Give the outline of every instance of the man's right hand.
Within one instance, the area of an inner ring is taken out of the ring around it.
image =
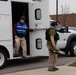
[[[61,49],[57,48],[58,51],[61,51],[59,50]]]
[[[15,39],[17,39],[17,36],[15,36]]]
[[[60,49],[55,47],[56,46],[52,47],[56,50],[60,51]]]

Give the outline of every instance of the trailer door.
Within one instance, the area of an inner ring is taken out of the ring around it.
[[[46,46],[45,35],[45,28],[49,27],[49,15],[48,10],[49,12],[48,7],[48,1],[42,1],[44,2],[40,2],[30,3],[29,6],[29,28],[34,28],[37,30],[33,32],[30,32],[30,55],[35,56],[44,56],[48,55],[48,51]]]

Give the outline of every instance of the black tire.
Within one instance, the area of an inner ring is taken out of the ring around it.
[[[70,56],[76,56],[76,42],[72,42],[70,45]]]
[[[2,50],[0,48],[0,69],[3,69],[5,66],[7,62],[7,57],[6,53]]]

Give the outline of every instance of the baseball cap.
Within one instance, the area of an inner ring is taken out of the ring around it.
[[[20,19],[25,20],[25,17],[23,16],[21,16]]]
[[[53,22],[52,21],[51,26],[54,26],[58,25],[57,22]]]

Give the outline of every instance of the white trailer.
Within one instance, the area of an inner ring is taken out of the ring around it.
[[[27,23],[29,28],[36,28],[36,31],[34,32],[28,32],[27,39],[27,52],[29,56],[42,56],[46,55],[44,56],[48,55],[48,52],[46,46],[46,41],[44,41],[45,39],[45,28],[49,26],[49,12],[48,8],[49,10],[48,3],[49,5],[48,0],[0,0],[0,69],[4,68],[5,65],[8,59],[14,59],[17,57],[14,57],[14,49],[15,45],[13,31],[14,33],[13,28],[14,30],[14,24],[18,21],[19,21],[20,16],[24,15],[26,18],[26,23]]]

